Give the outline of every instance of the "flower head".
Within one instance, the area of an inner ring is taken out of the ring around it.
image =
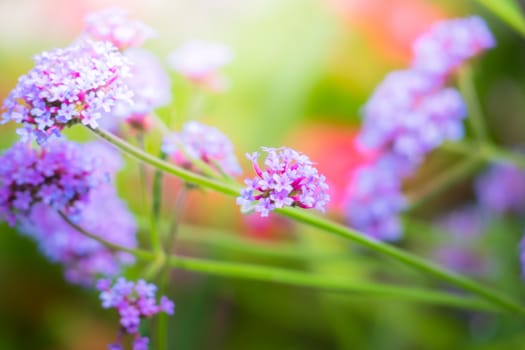
[[[226,45],[219,43],[201,40],[191,40],[182,45],[171,53],[168,58],[168,62],[172,69],[193,82],[204,85],[214,90],[222,90],[226,87],[224,79],[219,74],[219,70],[233,59],[233,55],[230,49]]]
[[[288,206],[297,206],[303,208],[314,208],[323,212],[329,200],[328,189],[324,176],[319,174],[308,157],[290,148],[282,147],[280,148],[262,148],[268,154],[265,161],[266,169],[262,171],[257,163],[258,153],[247,154],[247,158],[252,161],[257,177],[245,181],[248,186],[242,190],[241,196],[236,199],[243,212],[254,210],[264,217],[276,208],[282,208]]]
[[[442,21],[435,24],[430,30],[419,37],[413,45],[414,59],[412,64],[415,69],[442,76],[448,75],[456,68],[466,61],[482,52],[495,46],[495,39],[483,19],[477,16],[471,16],[471,17]]]
[[[462,121],[466,115],[466,108],[459,92],[452,88],[440,88],[441,80],[424,73],[413,70],[404,70],[390,73],[378,87],[364,108],[364,122],[359,141],[366,147],[381,150],[390,160],[398,163],[398,170],[402,176],[407,176],[421,163],[425,155],[445,141],[460,139],[463,135]]]
[[[181,133],[175,133],[169,137],[164,139],[162,148],[163,152],[169,155],[175,163],[181,166],[192,169],[191,158],[196,158],[225,173],[232,175],[239,175],[241,170],[234,153],[233,146],[229,139],[219,130],[196,121],[190,121],[184,125]]]
[[[389,167],[379,161],[378,163],[364,166],[355,170],[352,174],[348,183],[346,193],[346,216],[350,226],[360,231],[373,238],[386,241],[393,241],[399,239],[402,233],[402,230],[398,215],[406,206],[406,200],[401,191],[401,180]]]
[[[145,337],[141,337],[139,333],[139,328],[141,320],[152,316],[160,312],[164,312],[170,315],[174,313],[174,305],[172,301],[163,296],[157,305],[155,298],[156,290],[156,286],[139,279],[136,283],[128,281],[123,278],[119,278],[112,286],[110,280],[102,280],[97,283],[97,287],[101,293],[100,296],[103,308],[116,308],[120,317],[120,329],[122,334],[131,334],[135,336],[135,340],[133,346],[133,350],[143,350],[148,348],[149,339]]]
[[[4,102],[3,109],[7,110],[3,115],[3,122],[14,121],[25,126],[18,133],[25,139],[35,136],[39,143],[43,143],[52,135],[59,135],[61,130],[74,124],[80,123],[94,128],[98,126],[97,120],[101,117],[104,112],[109,112],[115,105],[117,101],[126,101],[130,102],[131,92],[124,83],[123,78],[129,75],[128,61],[111,43],[103,42],[80,41],[65,49],[56,49],[52,51],[43,53],[35,57],[35,67],[26,75],[20,77],[17,85]]]
[[[96,156],[86,151],[85,146],[71,142],[60,140],[55,140],[38,149],[32,148],[28,143],[16,143],[0,157],[0,217],[13,226],[17,220],[27,218],[35,204],[42,203],[64,213],[74,219],[78,216],[89,199],[92,190],[109,181],[109,173],[98,166],[100,159]]]
[[[91,39],[99,41],[106,41],[110,42],[120,50],[124,50],[128,48],[141,46],[144,41],[156,35],[153,29],[139,21],[130,19],[126,10],[118,8],[112,8],[88,14],[85,19],[85,34]]]

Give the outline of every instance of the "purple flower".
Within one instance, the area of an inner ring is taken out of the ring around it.
[[[96,241],[81,234],[64,221],[55,210],[42,204],[34,205],[34,207],[29,218],[22,222],[20,230],[37,241],[40,249],[51,261],[58,262],[65,266],[65,277],[69,282],[88,286],[92,284],[94,279],[102,275],[112,277],[121,273],[121,267],[135,262],[134,256],[124,252],[114,252]],[[128,248],[136,248],[136,225],[133,217],[124,203],[119,199],[114,190],[109,185],[96,189],[91,195],[89,203],[85,205],[78,219],[77,224],[89,232],[101,237],[110,242]]]
[[[85,35],[94,40],[110,42],[120,50],[124,50],[128,48],[141,46],[144,41],[156,35],[153,29],[138,21],[130,19],[126,10],[115,8],[112,8],[88,14],[85,19]]]
[[[364,233],[370,237],[380,240],[389,241],[394,241],[400,238],[402,233],[402,228],[399,220],[398,215],[406,206],[407,203],[401,191],[401,180],[389,167],[382,163],[377,163],[359,168],[352,174],[347,186],[345,204],[346,202],[346,217],[350,226]]]
[[[192,40],[187,42],[172,52],[168,58],[168,62],[172,69],[195,83],[203,85],[213,90],[222,91],[227,87],[224,78],[220,76],[219,70],[233,59],[233,55],[230,49],[226,45],[219,43],[201,40]]]
[[[466,207],[450,213],[440,218],[436,222],[436,226],[443,232],[438,239],[438,243],[433,252],[433,256],[438,263],[460,273],[475,275],[485,275],[490,269],[490,260],[483,256],[479,248],[480,242],[486,227],[486,219],[482,210],[476,207]]]
[[[135,339],[133,345],[133,350],[143,350],[148,348],[149,340],[147,337],[141,337],[139,333],[139,328],[141,320],[152,316],[160,312],[164,312],[168,314],[173,314],[173,303],[163,295],[158,305],[155,300],[156,286],[139,279],[136,283],[128,281],[123,278],[119,278],[113,287],[106,280],[98,281],[97,287],[101,293],[100,296],[104,308],[112,307],[117,309],[120,317],[121,332],[134,335]]]
[[[365,147],[380,150],[389,161],[396,163],[395,167],[401,176],[408,176],[421,163],[425,155],[447,140],[459,140],[463,135],[462,121],[466,115],[466,108],[459,92],[452,88],[441,89],[442,81],[427,74],[412,70],[404,70],[390,73],[376,89],[364,108],[364,121],[360,137],[360,141]]]
[[[262,148],[268,154],[265,161],[266,169],[261,171],[257,162],[258,153],[247,154],[247,158],[251,160],[257,177],[253,179],[248,179],[244,182],[249,186],[241,191],[241,196],[237,198],[237,202],[241,207],[241,212],[256,211],[264,218],[274,209],[289,206],[305,208],[314,208],[323,212],[329,200],[328,189],[324,176],[320,175],[307,156],[286,147],[276,148]]]
[[[495,164],[478,177],[475,185],[476,193],[480,205],[497,213],[512,212],[520,214],[525,213],[525,171],[517,168],[509,164]]]
[[[109,112],[115,105],[117,101],[126,101],[130,102],[131,92],[122,80],[129,75],[128,61],[112,44],[105,42],[80,41],[64,49],[56,49],[52,51],[43,53],[35,57],[35,67],[26,75],[20,77],[17,85],[11,92],[4,102],[3,108],[7,111],[3,114],[3,122],[13,121],[24,125],[19,132],[23,139],[34,137],[42,144],[52,135],[60,135],[60,131],[66,127],[79,123],[95,128],[99,125],[97,121],[103,113]]]
[[[120,122],[124,122],[138,130],[146,131],[151,127],[150,114],[157,108],[168,104],[171,100],[171,82],[169,77],[158,60],[153,54],[146,50],[140,49],[130,49],[123,53],[128,58],[131,63],[131,75],[125,78],[124,81],[131,90],[133,94],[133,103],[131,104],[124,101],[119,101],[110,113],[106,113],[100,120],[100,127],[111,130],[117,129]]]
[[[12,226],[20,219],[24,220],[30,216],[32,208],[38,203],[42,203],[56,210],[61,211],[75,219],[89,201],[90,193],[95,189],[108,182],[110,173],[98,166],[98,159],[96,155],[87,151],[88,146],[81,145],[63,140],[56,140],[48,143],[40,149],[35,149],[25,143],[16,143],[0,157],[0,217],[5,220]]]
[[[165,138],[162,147],[163,152],[170,156],[175,163],[179,165],[190,169],[195,170],[191,162],[191,158],[199,159],[216,169],[230,175],[239,175],[241,170],[234,153],[233,146],[229,139],[221,132],[217,129],[195,121],[190,121],[184,125],[181,133],[174,133],[171,137]]]
[[[134,341],[132,350],[148,350],[149,346],[149,338],[145,337],[137,337]]]
[[[415,69],[442,76],[446,76],[467,60],[495,46],[495,39],[483,19],[477,16],[471,16],[471,17],[442,21],[435,24],[430,30],[419,37],[415,42],[413,46],[414,57],[412,65]]]

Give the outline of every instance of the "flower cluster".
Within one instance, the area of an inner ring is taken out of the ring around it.
[[[495,46],[495,39],[484,21],[479,16],[473,16],[465,18],[454,19],[437,23],[427,32],[420,36],[415,42],[413,46],[414,59],[412,64],[415,69],[440,76],[446,76],[459,66],[465,61],[477,55],[485,50]]]
[[[156,286],[139,279],[136,283],[120,278],[112,285],[112,281],[105,279],[98,280],[97,289],[101,292],[100,297],[103,308],[116,308],[120,317],[120,329],[119,338],[116,343],[111,345],[110,349],[115,350],[119,350],[123,349],[121,342],[122,335],[126,334],[130,334],[134,336],[133,350],[144,350],[148,349],[149,338],[144,337],[140,337],[139,328],[141,320],[152,316],[158,313],[163,312],[170,315],[174,313],[174,303],[165,296],[162,297],[157,305],[155,298]]]
[[[133,93],[133,103],[130,104],[125,101],[119,101],[113,110],[101,119],[101,126],[109,130],[116,130],[120,122],[124,121],[136,130],[145,131],[151,129],[151,120],[150,116],[154,109],[165,105],[171,102],[171,82],[167,73],[163,68],[156,56],[144,49],[128,49],[124,53],[131,63],[131,75],[125,78],[124,81]]]
[[[460,94],[456,89],[445,86],[448,74],[465,60],[494,45],[494,40],[484,22],[478,17],[471,18],[446,21],[436,24],[429,32],[422,35],[414,44],[414,61],[411,68],[390,73],[377,88],[363,109],[364,119],[362,130],[359,139],[363,147],[377,151],[379,155],[376,160],[383,165],[370,168],[367,172],[379,172],[371,178],[380,178],[385,171],[395,175],[390,179],[399,183],[396,187],[399,195],[403,179],[412,175],[427,154],[448,140],[457,140],[463,137],[464,132],[462,122],[468,112]],[[351,225],[359,226],[372,236],[390,239],[392,236],[388,229],[381,234],[381,227],[389,228],[393,227],[391,215],[383,226],[377,223],[366,229],[361,225],[363,216],[375,217],[374,213],[362,214],[368,209],[359,207],[360,198],[356,196],[363,190],[359,189],[350,189],[347,193],[347,215]],[[396,195],[388,198],[396,198],[386,207],[402,209],[398,204]],[[369,180],[350,180],[350,186],[359,186]]]
[[[54,209],[62,212],[74,219],[79,215],[84,205],[88,202],[91,191],[109,180],[106,172],[98,167],[98,158],[86,152],[84,146],[71,142],[58,140],[48,143],[38,150],[25,143],[16,143],[0,157],[0,217],[13,226],[18,220],[28,217],[34,205],[41,202]]]
[[[475,185],[476,192],[479,203],[486,208],[499,213],[512,212],[519,214],[525,214],[525,171],[517,168],[509,164],[496,164],[491,166],[488,170],[477,178]]]
[[[406,201],[401,191],[401,185],[396,174],[389,170],[389,168],[380,163],[362,167],[356,170],[348,183],[346,196],[349,199],[346,208],[347,218],[353,227],[365,233],[369,236],[376,239],[388,241],[392,241],[396,240],[400,237],[402,232],[401,227],[397,214],[406,207]]]
[[[295,206],[308,209],[314,208],[323,212],[329,200],[328,189],[324,176],[319,174],[308,157],[292,149],[283,147],[279,148],[267,148],[262,149],[268,153],[265,162],[267,169],[261,170],[257,162],[259,153],[248,154],[247,158],[252,161],[253,167],[257,175],[255,179],[248,179],[244,182],[249,186],[242,190],[241,196],[236,199],[243,212],[254,210],[264,217],[276,208],[282,208],[288,206]]]
[[[21,223],[21,231],[36,240],[39,244],[40,250],[52,261],[65,265],[65,277],[69,282],[88,286],[92,284],[94,279],[101,276],[115,276],[119,274],[123,265],[129,265],[135,261],[133,256],[124,252],[114,252],[96,241],[83,235],[67,223],[56,211],[42,203],[35,205],[29,217]],[[109,186],[103,186],[94,191],[76,223],[85,230],[119,246],[130,248],[136,248],[136,226],[134,218],[125,205],[117,196],[113,188]]]
[[[124,50],[128,48],[141,46],[145,40],[155,36],[154,30],[141,22],[130,19],[126,10],[115,8],[111,8],[96,12],[91,13],[85,17],[85,35],[94,40],[101,41],[106,41],[111,43],[119,49]]]
[[[220,91],[226,89],[226,81],[219,74],[220,69],[231,61],[233,57],[231,50],[226,46],[220,43],[212,42],[201,40],[192,40],[187,42],[170,54],[168,58],[168,62],[172,69],[191,81],[205,86],[215,91]]]
[[[171,157],[174,162],[179,165],[193,170],[192,165],[191,158],[199,159],[220,171],[232,175],[239,175],[241,170],[234,153],[233,146],[228,138],[216,128],[208,126],[196,121],[190,121],[185,124],[181,132],[175,133],[164,139],[162,147],[162,151]]]
[[[460,139],[463,135],[462,119],[466,116],[466,108],[461,96],[457,90],[452,88],[440,88],[441,81],[433,78],[427,74],[413,70],[404,70],[390,73],[375,91],[365,106],[364,111],[364,122],[361,133],[360,139],[363,145],[370,148],[383,150],[384,154],[397,160],[395,164],[397,172],[403,176],[409,175],[422,161],[425,155],[445,141]]]
[[[58,135],[62,129],[73,124],[80,123],[96,128],[98,120],[104,112],[110,111],[118,101],[130,101],[131,92],[122,80],[129,74],[128,60],[111,44],[107,42],[80,41],[64,49],[56,49],[52,51],[43,53],[35,57],[35,66],[28,74],[21,77],[17,85],[4,102],[3,108],[7,110],[3,115],[3,122],[13,121],[24,124],[24,128],[20,129],[19,132],[25,140],[31,136],[36,136],[38,142],[43,143],[52,135]]]

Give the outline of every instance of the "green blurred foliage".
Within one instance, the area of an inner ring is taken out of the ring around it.
[[[306,349],[478,349],[482,350],[523,349],[525,342],[525,321],[511,315],[491,315],[362,296],[325,293],[266,283],[217,278],[179,271],[171,271],[168,295],[176,302],[176,313],[169,321],[170,350],[223,349],[227,350]],[[253,4],[256,14],[249,11],[249,5],[231,1],[248,12],[250,16],[238,18],[232,10],[231,27],[209,28],[207,34],[230,43],[236,54],[235,61],[225,71],[233,86],[226,94],[206,95],[202,120],[220,128],[232,138],[239,156],[262,146],[276,146],[286,143],[290,133],[311,122],[335,124],[352,131],[359,124],[359,110],[374,87],[388,71],[406,66],[407,62],[384,57],[364,31],[350,25],[327,1],[292,0],[288,1],[269,1],[263,6]],[[101,309],[95,292],[65,284],[60,266],[49,262],[39,254],[35,243],[2,225],[0,237],[0,350],[31,349],[103,349],[116,335],[116,314]],[[524,135],[525,51],[522,38],[484,10],[469,3],[463,6],[451,1],[433,1],[429,6],[446,7],[450,11],[482,13],[497,36],[498,46],[476,63],[476,79],[491,134],[496,141],[511,146],[522,144]],[[345,255],[346,259],[286,259],[252,256],[240,252],[178,244],[176,253],[288,267],[359,281],[374,278],[381,280],[446,288],[386,259],[355,247],[344,241],[292,225],[285,240],[299,250],[315,249],[334,256]],[[489,283],[523,300],[524,293],[518,261],[517,247],[524,223],[501,217],[493,222],[486,237],[487,254],[496,266]],[[247,228],[240,220],[234,203],[197,190],[192,194],[184,213],[185,223],[217,227],[233,237],[245,236]],[[40,51],[65,44],[76,35],[71,31],[42,41],[37,30],[31,40],[9,49],[0,49],[1,95],[6,95],[15,84],[17,77],[31,68],[30,56]],[[141,195],[137,162],[129,160],[118,180],[119,192],[138,216],[144,218],[149,214],[150,199]],[[157,112],[173,128],[179,128],[195,94],[194,88],[173,74],[173,105]],[[470,179],[457,185],[453,192],[442,194],[415,214],[426,220],[472,198]],[[401,246],[422,255],[430,251],[440,233],[409,231]],[[164,219],[169,220],[178,181],[164,179]],[[149,45],[161,57],[188,34],[165,38],[161,29],[159,43]],[[157,27],[177,31],[177,20],[185,15],[175,13],[169,1],[160,6],[173,22],[159,23]],[[421,183],[443,167],[434,154],[422,172]],[[2,126],[0,148],[7,148],[15,139],[14,126]],[[158,133],[146,138],[146,150],[156,154],[160,143]],[[69,137],[84,141],[93,137],[83,129],[76,128],[67,132]],[[128,276],[138,277],[144,270],[141,266],[126,272]],[[147,247],[147,226],[141,229],[139,240]],[[145,327],[151,331],[155,324],[153,320]],[[207,2],[201,1],[201,10],[206,10]],[[47,25],[53,26],[53,19],[47,18]],[[27,6],[38,6],[28,0]]]

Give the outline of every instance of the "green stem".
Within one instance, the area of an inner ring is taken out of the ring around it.
[[[486,311],[497,311],[494,307],[478,299],[456,296],[445,293],[413,288],[392,286],[384,284],[367,283],[360,281],[353,283],[346,282],[337,277],[329,277],[289,270],[280,268],[252,265],[170,256],[167,261],[170,266],[179,269],[226,277],[240,278],[259,281],[273,282],[338,292],[350,292],[424,302],[434,304]],[[110,249],[128,252],[143,260],[150,261],[154,264],[163,263],[164,261],[151,252],[127,248],[114,244],[88,232],[71,221],[61,212],[61,217],[70,225],[84,235],[96,240]]]
[[[95,129],[88,127],[96,134],[103,139],[107,141],[128,154],[158,169],[178,177],[186,182],[202,187],[211,189],[224,194],[232,196],[238,196],[239,194],[240,187],[224,183],[215,179],[211,179],[162,160],[138,149],[120,138],[98,128]]]
[[[158,226],[160,215],[162,199],[162,188],[163,172],[157,168],[154,175],[152,191],[152,210],[151,219],[150,238],[153,250],[157,253],[163,250],[162,243]],[[160,159],[164,160],[165,154],[161,153]]]
[[[129,253],[140,259],[146,260],[150,260],[154,259],[154,254],[150,252],[138,249],[129,248],[118,245],[108,241],[86,230],[77,224],[72,221],[62,212],[58,210],[58,213],[64,221],[78,232],[83,235],[96,241],[110,249],[114,251],[121,251]]]
[[[525,169],[525,156],[515,152],[505,150],[493,145],[485,143],[479,145],[465,141],[460,142],[450,142],[444,143],[441,147],[441,149],[451,152],[457,153],[482,160],[486,162],[497,163],[507,163],[522,169]]]
[[[472,174],[480,165],[479,159],[471,158],[460,162],[456,165],[432,179],[416,191],[407,193],[407,196],[411,204],[407,210],[413,210],[418,208],[438,194],[449,188],[466,177]]]
[[[424,289],[410,288],[370,283],[359,281],[352,283],[343,280],[339,277],[332,277],[288,270],[272,267],[266,267],[254,265],[232,263],[191,258],[187,258],[171,256],[168,263],[175,268],[218,276],[247,279],[256,281],[273,282],[309,288],[321,289],[334,292],[346,292],[385,297],[389,297],[414,301],[488,311],[497,311],[488,304],[478,299],[457,296],[439,292],[428,291]]]
[[[173,212],[171,224],[169,228],[167,242],[165,248],[166,257],[170,255],[173,248],[174,241],[179,227],[180,219],[188,188],[184,183],[176,198]],[[157,321],[158,350],[167,350],[167,337],[168,319],[166,314],[162,313]],[[164,264],[164,270],[162,271],[161,278],[159,285],[159,292],[161,295],[165,294],[169,281],[169,265],[167,259]]]
[[[298,221],[320,229],[354,241],[370,249],[388,256],[416,269],[460,287],[484,298],[510,311],[517,312],[525,315],[525,308],[506,296],[501,294],[497,291],[490,290],[487,286],[481,285],[474,281],[443,268],[429,261],[373,239],[337,223],[326,220],[292,208],[276,209],[280,214],[285,215]]]
[[[479,142],[486,142],[488,138],[487,130],[485,125],[481,106],[476,91],[473,74],[472,67],[466,66],[459,71],[458,82],[460,90],[468,106],[468,119],[472,127],[474,134]]]
[[[525,314],[525,308],[512,300],[496,291],[492,291],[485,286],[455,273],[442,268],[417,256],[411,254],[394,247],[368,237],[356,231],[341,225],[294,208],[276,209],[276,212],[300,222],[339,236],[352,240],[373,250],[388,256],[418,270],[453,284],[478,295],[495,304],[512,311]],[[226,195],[239,196],[239,188],[198,175],[172,165],[143,152],[122,140],[99,129],[91,129],[97,134],[129,154],[162,170],[177,176],[190,183],[213,189]]]

